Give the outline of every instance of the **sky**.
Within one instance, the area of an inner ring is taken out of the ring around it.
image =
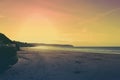
[[[120,36],[119,38],[120,30],[120,5],[120,0],[0,0],[0,32],[6,34],[9,38],[13,40],[27,42],[31,42],[55,44],[71,44],[77,46],[120,46]]]

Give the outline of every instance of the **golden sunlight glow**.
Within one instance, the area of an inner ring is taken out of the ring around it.
[[[55,39],[55,40],[59,39],[59,35],[58,32],[54,26],[54,23],[46,17],[44,15],[36,14],[31,14],[33,15],[29,15],[21,25],[21,27],[19,31],[19,35],[17,35],[22,37],[18,37],[20,41],[21,40],[32,42],[34,41],[35,42],[43,42],[52,43],[52,40]],[[23,35],[25,36],[22,36]]]
[[[119,6],[120,1],[118,0],[97,0],[99,1],[91,0],[41,0],[1,0],[0,3],[0,32],[3,33],[12,39],[18,41],[26,42],[41,43],[50,43],[55,44],[53,43],[60,44],[70,44],[80,46],[120,46],[120,36],[119,38],[120,30],[120,4]]]

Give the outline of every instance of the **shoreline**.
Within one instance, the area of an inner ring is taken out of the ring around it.
[[[36,51],[27,49],[26,51],[26,49],[23,51],[18,52],[19,58],[19,62],[10,69],[3,74],[0,78],[0,79],[5,80],[11,79],[12,80],[50,80],[88,80],[119,80],[120,78],[119,73],[120,75],[120,55],[118,54],[106,54],[90,53],[86,52],[88,53],[69,51],[62,51],[44,50],[40,50]]]

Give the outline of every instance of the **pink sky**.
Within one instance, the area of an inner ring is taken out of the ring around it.
[[[76,45],[120,45],[119,41],[120,39],[116,35],[120,34],[119,30],[120,22],[119,24],[120,18],[119,19],[120,9],[120,4],[119,6],[120,1],[118,0],[1,0],[0,3],[0,32],[7,34],[10,37],[15,40],[30,42],[39,42],[52,43],[56,43],[67,44],[65,43]],[[31,39],[32,36],[35,39]]]

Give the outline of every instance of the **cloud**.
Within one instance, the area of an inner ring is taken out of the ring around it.
[[[112,14],[113,13],[118,12],[116,11],[120,11],[120,8],[115,8],[117,9],[114,9],[107,11],[103,13],[98,14],[97,16],[89,19],[84,20],[83,22],[79,23],[80,25],[89,24],[90,22],[90,24],[102,19],[107,16]]]

